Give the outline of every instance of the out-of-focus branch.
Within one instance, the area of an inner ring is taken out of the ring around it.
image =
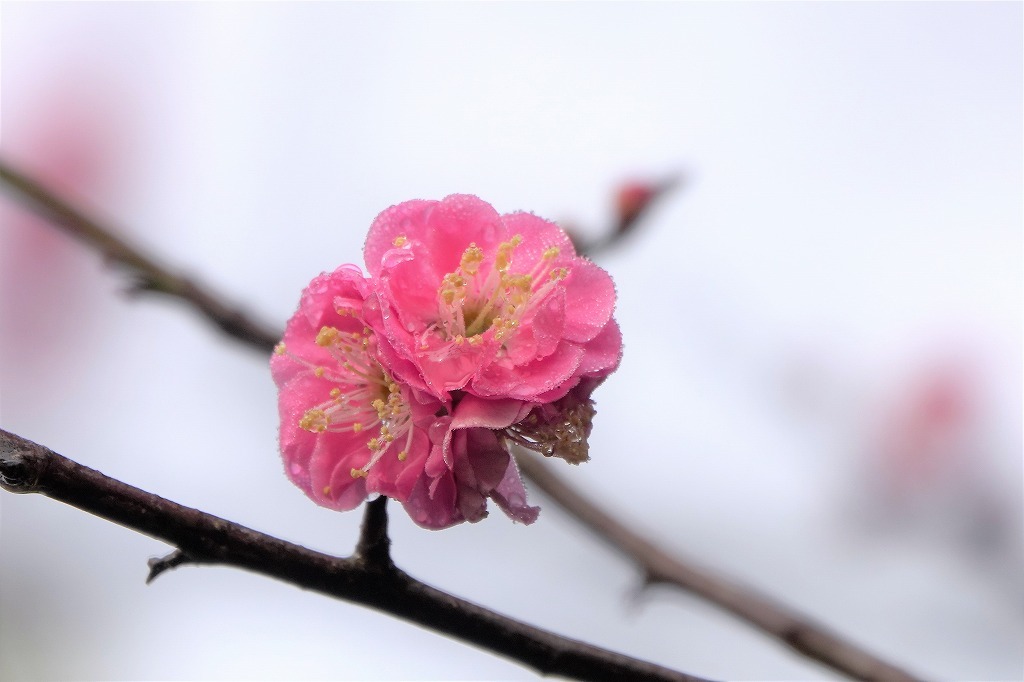
[[[385,497],[369,503],[357,552],[352,558],[340,558],[316,552],[165,499],[110,478],[28,440],[0,429],[0,487],[15,493],[39,493],[176,546],[161,570],[188,563],[218,564],[248,570],[310,590],[385,612],[479,647],[548,674],[580,680],[643,680],[669,682],[700,682],[704,680],[552,633],[501,615],[421,583],[394,566],[388,554]]]
[[[610,226],[601,236],[585,240],[573,224],[561,224],[573,242],[578,254],[593,257],[616,246],[625,238],[634,232],[643,218],[649,214],[654,206],[660,203],[663,197],[680,189],[688,183],[688,176],[681,174],[675,174],[656,181],[638,180],[623,182],[615,191],[614,215]]]
[[[743,621],[788,645],[803,655],[820,662],[853,679],[897,681],[916,679],[893,665],[851,643],[797,612],[705,570],[696,568],[671,555],[615,519],[537,461],[519,458],[523,473],[556,503],[644,570],[648,581],[675,585],[733,614]],[[67,203],[0,162],[0,180],[28,199],[46,216],[90,227],[72,231],[90,246],[131,267],[142,276],[155,281],[174,277],[170,270],[139,254],[107,229],[85,218]],[[227,309],[212,292],[170,283],[160,289],[192,304],[202,313],[221,324],[211,309]],[[595,245],[585,245],[580,251],[591,254],[614,243],[628,232],[658,194],[648,196],[640,210],[619,217],[619,227],[611,235]],[[227,333],[243,343],[268,351],[280,336],[271,334],[253,335],[221,325]],[[658,192],[668,191],[672,184],[662,184]],[[22,185],[31,187],[33,194],[23,190]],[[60,212],[53,212],[51,206],[60,206]],[[175,561],[173,555],[161,561]],[[108,248],[108,244],[117,244],[117,249]]]
[[[917,678],[869,653],[788,607],[670,554],[620,521],[566,482],[546,463],[526,452],[515,456],[520,471],[543,492],[600,539],[637,564],[644,573],[645,583],[672,585],[692,593],[730,612],[742,620],[790,646],[798,652],[854,679],[888,682],[909,682]]]
[[[269,354],[281,336],[276,332],[255,321],[238,308],[184,275],[172,271],[83,212],[4,161],[0,160],[0,180],[22,200],[55,225],[99,251],[111,261],[127,268],[135,279],[132,291],[164,293],[190,303],[226,334]]]

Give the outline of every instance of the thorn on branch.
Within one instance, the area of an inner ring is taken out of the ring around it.
[[[150,276],[139,273],[133,273],[124,289],[125,294],[130,297],[134,297],[153,292],[159,292],[160,289]]]
[[[394,568],[390,553],[390,540],[388,534],[387,497],[382,495],[367,504],[365,512],[359,540],[355,552],[355,558],[367,567],[382,571],[387,571]]]
[[[172,553],[160,558],[152,558],[148,561],[149,573],[146,579],[146,585],[150,584],[154,579],[164,572],[185,564],[198,564],[205,562],[176,548]]]

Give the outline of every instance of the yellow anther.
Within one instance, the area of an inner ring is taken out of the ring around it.
[[[512,252],[522,241],[522,235],[516,235],[509,241],[499,244],[496,255],[495,262],[495,268],[500,273],[505,273],[508,269],[511,262]]]
[[[550,279],[554,281],[565,279],[568,275],[568,269],[563,267],[551,269],[550,275]]]
[[[400,235],[394,239],[393,244],[396,247],[401,247],[405,245],[408,241],[406,236]]]
[[[337,340],[339,332],[335,327],[324,326],[317,335],[315,342],[318,345],[324,347],[334,344]]]
[[[398,453],[398,457],[399,461],[404,461],[407,459],[408,453],[407,451],[403,450]]]
[[[350,474],[352,478],[365,478],[368,474],[368,472],[362,469],[352,468]]]
[[[274,353],[278,355],[282,355],[286,353],[286,347],[284,343],[285,342],[281,342],[276,345],[274,349]]]
[[[353,423],[352,428],[353,432],[360,432],[363,428],[363,424],[360,422],[357,422]]]
[[[314,375],[319,378],[323,376],[325,371],[325,367],[318,367],[314,369]]]
[[[325,496],[329,496],[331,493],[331,486],[325,486],[322,490],[322,494]]]
[[[559,247],[552,246],[546,250],[543,254],[543,258],[546,259],[551,260],[555,258],[559,255],[560,251]]]
[[[329,418],[323,410],[314,408],[307,411],[302,417],[299,422],[299,427],[310,432],[319,433],[325,431],[329,425]]]
[[[447,273],[443,278],[443,282],[448,285],[455,287],[462,287],[465,285],[465,281],[463,277],[453,271],[452,273]]]
[[[376,438],[371,438],[367,443],[367,447],[371,450],[378,450],[380,446],[380,441]]]
[[[483,260],[484,256],[484,251],[472,242],[462,255],[460,263],[460,269],[470,276],[476,275],[480,264]]]
[[[509,288],[517,290],[521,292],[529,291],[532,287],[533,281],[532,275],[528,274],[524,274],[522,275],[508,277],[505,283]]]
[[[341,393],[341,389],[337,387],[331,389],[329,393],[330,397],[334,398],[338,398],[339,397]]]

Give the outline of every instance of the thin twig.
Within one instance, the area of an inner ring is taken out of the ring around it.
[[[669,554],[627,527],[549,471],[535,466],[523,457],[523,473],[556,503],[643,569],[649,580],[675,585],[723,609],[808,657],[825,664],[837,672],[854,679],[914,680],[908,673],[851,643],[795,611],[739,585],[692,566]],[[89,225],[89,230],[74,230],[86,243],[153,279],[174,278],[168,269],[141,255],[113,235],[112,231],[85,217],[67,203],[0,161],[0,179],[28,199],[43,215],[75,225]],[[162,290],[181,298],[215,321],[219,319],[209,311],[220,299],[211,292],[171,283]],[[261,337],[234,331],[223,326],[226,332],[238,341],[265,351],[272,347],[279,335],[268,334]],[[607,239],[609,244],[616,242],[623,231]],[[107,248],[110,243],[119,245],[115,251]],[[22,185],[30,186],[33,192],[27,192]]]
[[[384,497],[368,505],[365,527],[370,529],[359,546],[370,549],[367,555],[341,558],[319,553],[162,498],[106,476],[21,437],[0,429],[0,487],[14,493],[39,493],[176,546],[178,551],[163,561],[167,566],[194,562],[232,566],[394,615],[524,664],[544,674],[553,674],[580,680],[644,680],[668,682],[700,682],[704,680],[552,633],[504,616],[421,583],[386,561],[385,570],[370,559],[387,546]]]

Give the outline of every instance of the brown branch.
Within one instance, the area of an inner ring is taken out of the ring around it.
[[[125,266],[136,280],[131,291],[162,293],[189,303],[229,336],[269,354],[280,337],[278,333],[251,319],[242,311],[196,282],[183,275],[172,271],[100,223],[4,161],[0,160],[0,181],[42,216],[71,235],[100,252],[110,261]]]
[[[528,452],[515,456],[521,472],[543,492],[600,539],[637,564],[644,573],[647,584],[671,584],[713,603],[773,637],[787,644],[802,655],[820,662],[854,679],[890,682],[910,682],[917,679],[905,671],[872,655],[805,616],[768,598],[673,556],[617,519],[556,475],[550,466]]]
[[[393,569],[394,565],[390,556],[390,540],[388,534],[388,521],[386,509],[387,497],[381,496],[367,504],[359,540],[356,547],[355,558],[362,562],[366,566],[382,571],[387,571]]]
[[[644,570],[649,581],[675,585],[735,615],[741,620],[786,644],[801,654],[824,664],[844,675],[854,679],[912,680],[916,678],[897,667],[858,647],[797,612],[744,587],[692,566],[666,552],[617,520],[552,473],[528,458],[519,458],[523,473],[556,503]],[[0,161],[0,179],[27,198],[46,216],[63,219],[62,224],[88,225],[89,229],[73,229],[74,233],[90,246],[131,267],[149,280],[175,279],[168,269],[141,255],[107,229],[85,218],[67,203]],[[161,290],[181,298],[218,323],[219,319],[209,311],[226,305],[210,306],[219,300],[212,292],[198,290],[195,286],[182,286],[171,281]],[[259,337],[220,326],[237,341],[267,351],[280,336],[270,334]],[[597,248],[608,247],[629,231],[615,229]],[[35,194],[24,191],[22,185],[30,186]],[[59,206],[62,211],[56,212],[47,207]],[[108,249],[108,244],[117,244],[117,249]],[[635,224],[636,216],[627,225]]]
[[[177,551],[151,565],[150,580],[165,569],[185,563],[219,564],[247,570],[330,596],[385,612],[517,661],[544,674],[558,675],[580,680],[644,680],[670,682],[701,682],[701,679],[552,633],[504,616],[421,583],[395,567],[387,556],[385,497],[368,504],[360,552],[351,558],[340,558],[316,552],[165,499],[110,478],[32,442],[0,429],[0,487],[15,493],[39,493],[176,546]]]
[[[572,223],[562,223],[562,226],[572,241],[578,254],[591,258],[621,244],[623,240],[635,232],[638,225],[664,197],[686,187],[689,183],[689,176],[681,173],[663,177],[657,181],[640,181],[624,183],[618,187],[615,198],[615,214],[611,223],[601,236],[585,240]]]

